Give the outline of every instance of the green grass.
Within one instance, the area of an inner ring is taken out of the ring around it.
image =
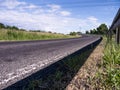
[[[53,39],[68,38],[73,38],[77,36],[73,36],[61,34],[57,34],[45,32],[31,32],[27,31],[13,30],[4,29],[0,29],[0,40],[38,40]]]
[[[107,42],[105,47],[104,52],[103,61],[101,62],[101,66],[98,72],[97,72],[95,77],[93,78],[92,82],[94,86],[94,89],[100,90],[98,89],[107,90],[120,90],[120,45],[117,45],[115,42],[111,41],[112,42]]]
[[[105,69],[105,74],[106,72],[105,77],[106,75],[105,83],[106,81],[106,86],[107,86],[112,89],[120,90],[120,45],[114,44],[116,43],[110,42],[112,43],[108,43],[105,49],[103,59],[103,65]]]

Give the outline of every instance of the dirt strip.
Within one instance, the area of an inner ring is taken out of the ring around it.
[[[104,47],[104,45],[103,40],[95,49],[92,53],[88,58],[84,65],[82,66],[76,75],[72,80],[68,86],[67,85],[66,90],[95,90],[93,89],[94,87],[94,86],[90,84],[91,77],[92,78],[93,78],[98,70],[102,59]]]

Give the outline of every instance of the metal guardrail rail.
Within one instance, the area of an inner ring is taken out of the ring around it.
[[[112,37],[112,31],[114,31],[116,35],[116,41],[119,45],[120,41],[120,7],[115,17],[109,30],[109,34],[111,39]]]
[[[110,28],[110,30],[115,30],[117,26],[118,28],[120,25],[120,7],[114,19],[113,20],[112,24]]]

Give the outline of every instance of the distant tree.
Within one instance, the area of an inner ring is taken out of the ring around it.
[[[4,28],[14,30],[19,30],[19,28],[15,26],[10,26],[8,25]]]
[[[86,31],[86,34],[89,34],[89,31]]]
[[[15,26],[10,27],[15,30],[19,30],[19,28]]]
[[[90,34],[93,34],[94,31],[92,30],[90,30]]]
[[[106,24],[101,24],[97,29],[98,33],[101,34],[106,34],[108,32],[108,28]]]
[[[48,31],[48,33],[53,33],[50,31]]]
[[[75,32],[70,32],[69,36],[70,35],[74,36],[78,34]]]
[[[11,29],[11,26],[7,25],[6,26],[5,28],[7,29]]]
[[[0,29],[3,28],[5,28],[5,25],[1,23],[0,24]]]
[[[27,31],[24,29],[18,29],[21,31]]]
[[[81,32],[76,32],[77,35],[81,35],[83,33]]]
[[[95,29],[91,30],[90,31],[89,33],[92,34],[102,34],[102,35],[107,33],[108,32],[108,28],[106,24],[101,24],[100,26]],[[89,31],[86,32],[87,34],[88,32]]]

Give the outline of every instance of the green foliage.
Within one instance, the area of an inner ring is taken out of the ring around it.
[[[120,46],[119,45],[113,44],[111,43],[110,45],[109,43],[105,49],[103,58],[104,60],[104,64],[108,65],[109,64],[120,64],[120,48],[119,50]]]
[[[0,29],[3,28],[5,28],[5,25],[1,23],[0,24]]]
[[[100,34],[104,35],[108,32],[108,28],[106,24],[101,24],[100,26],[95,29],[91,30],[89,31],[91,32],[87,31],[86,30],[86,34]]]
[[[81,32],[70,32],[69,35],[73,36],[80,35],[83,33]]]
[[[86,34],[89,34],[89,31],[86,31]]]
[[[107,43],[104,51],[103,62],[102,61],[101,66],[98,73],[94,78],[93,82],[94,81],[95,88],[99,89],[102,88],[104,90],[120,90],[120,45],[118,45],[111,41],[112,42]]]
[[[0,29],[0,40],[38,40],[51,39],[55,39],[59,38],[57,39],[62,38],[73,38],[74,36],[67,35],[61,34],[56,34],[44,32],[32,32],[26,31],[16,30],[4,29]]]
[[[70,35],[74,36],[78,34],[75,32],[70,32]]]
[[[116,90],[120,90],[120,46],[113,43],[108,43],[108,46],[107,44],[105,51],[104,52],[103,61],[104,59],[103,64],[104,65],[106,74],[104,75],[106,75],[106,79],[105,82],[107,86],[115,89]]]
[[[106,83],[109,87],[114,88],[117,90],[119,90],[120,88],[119,84],[120,86],[120,68],[112,68],[107,70],[106,79]]]
[[[11,26],[7,25],[5,26],[4,24],[0,23],[0,40],[37,40],[52,39],[67,38],[73,38],[77,36],[63,35],[65,34],[52,33],[51,31],[47,32],[39,30],[33,30],[27,31],[24,29],[19,29],[19,28],[15,26]]]

